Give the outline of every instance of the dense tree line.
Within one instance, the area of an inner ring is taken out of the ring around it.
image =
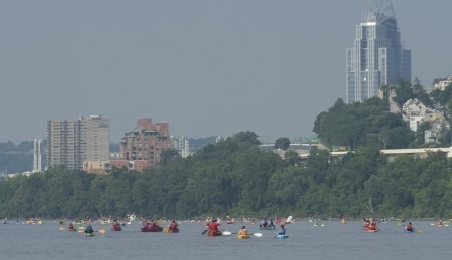
[[[122,216],[133,213],[144,217],[193,218],[207,215],[245,217],[264,217],[290,214],[301,217],[337,217],[344,215],[350,218],[360,218],[364,216],[383,217],[452,217],[452,195],[451,162],[443,153],[432,153],[423,159],[406,156],[398,156],[390,160],[373,147],[360,148],[342,158],[330,157],[328,151],[313,149],[308,159],[302,159],[290,150],[282,157],[273,152],[260,150],[257,135],[251,132],[241,132],[219,143],[208,145],[192,156],[185,159],[169,154],[162,164],[143,173],[128,172],[126,168],[113,170],[110,175],[94,175],[62,168],[52,168],[42,173],[33,174],[29,177],[21,176],[0,182],[0,216],[12,218],[43,217],[89,217]]]

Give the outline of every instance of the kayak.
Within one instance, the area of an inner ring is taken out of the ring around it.
[[[237,238],[240,239],[247,239],[251,236],[247,235],[243,235],[237,234]]]
[[[113,227],[112,226],[111,231],[120,231],[123,229],[119,226],[115,227]]]
[[[162,232],[163,230],[163,228],[161,227],[141,227],[141,232]]]
[[[165,228],[163,231],[163,232],[168,233],[179,233],[179,229],[174,229],[172,230],[168,228]]]
[[[269,226],[265,227],[261,227],[258,229],[263,230],[275,230],[275,226]]]
[[[285,239],[290,237],[287,235],[275,235],[275,238],[281,239]]]
[[[445,227],[450,226],[448,224],[444,224],[443,222],[443,224],[431,223],[430,224],[430,225],[435,226],[441,227]]]
[[[215,232],[209,231],[207,235],[210,237],[222,236],[222,232]]]
[[[94,233],[85,233],[84,235],[85,237],[89,237],[94,236]]]
[[[403,232],[408,233],[413,233],[416,231],[414,230],[406,230]]]
[[[372,233],[378,232],[378,230],[374,230],[366,229],[368,230],[365,229],[364,231]]]
[[[68,229],[68,231],[77,231],[74,229]]]

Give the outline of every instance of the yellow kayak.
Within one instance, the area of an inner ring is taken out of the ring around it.
[[[243,235],[237,234],[237,238],[240,239],[246,239],[250,237],[249,235]]]

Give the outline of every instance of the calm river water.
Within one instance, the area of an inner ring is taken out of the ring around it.
[[[111,260],[162,259],[230,260],[235,259],[334,259],[360,260],[377,259],[420,259],[424,260],[447,259],[452,255],[452,227],[441,227],[431,226],[429,222],[413,222],[414,227],[422,230],[422,233],[404,233],[403,228],[394,222],[379,224],[381,232],[375,233],[367,233],[361,230],[362,221],[350,221],[344,224],[334,221],[324,221],[325,227],[315,227],[309,221],[299,221],[287,226],[288,239],[273,239],[274,231],[260,231],[258,225],[245,224],[251,233],[263,233],[262,237],[253,236],[249,239],[238,240],[234,235],[218,237],[208,237],[200,233],[205,229],[200,222],[184,222],[180,224],[181,234],[161,233],[140,233],[140,223],[129,225],[119,232],[110,232],[110,225],[93,225],[94,229],[106,229],[105,234],[92,237],[84,237],[82,233],[74,232],[60,231],[56,222],[44,221],[43,225],[28,225],[11,223],[0,225],[0,249],[1,259],[39,260],[62,259],[107,259]],[[222,229],[236,233],[242,223],[227,225],[223,222]]]

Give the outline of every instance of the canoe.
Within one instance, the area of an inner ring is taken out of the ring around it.
[[[247,239],[251,236],[247,235],[243,235],[237,234],[237,238],[240,239]]]
[[[270,226],[272,227],[266,226],[268,227],[261,227],[258,229],[263,230],[275,230],[275,226]]]

